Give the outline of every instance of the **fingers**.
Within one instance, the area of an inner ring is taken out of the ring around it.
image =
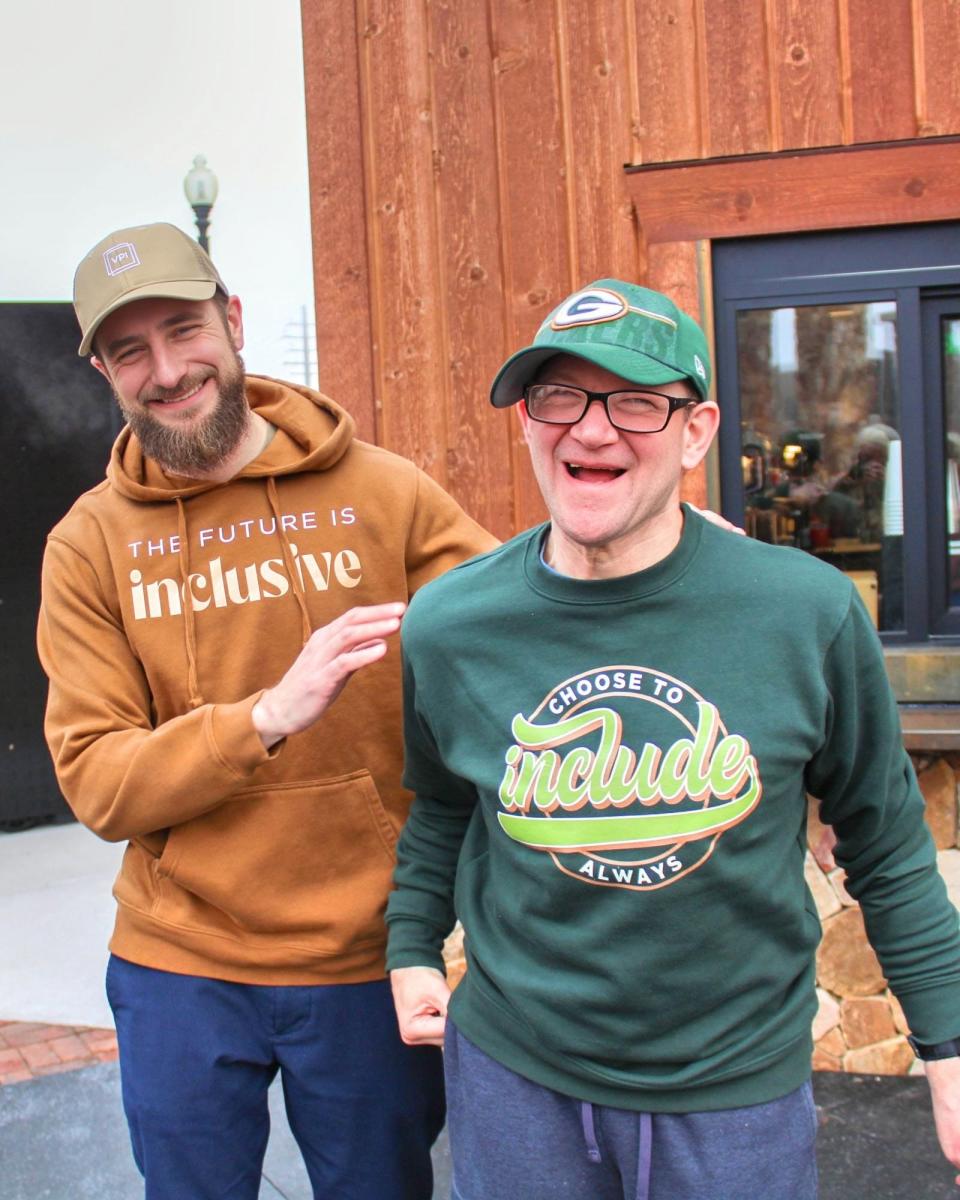
[[[450,991],[443,973],[428,967],[412,967],[394,970],[390,974],[401,1039],[406,1045],[443,1045],[447,1009]]]
[[[701,509],[691,503],[691,507],[710,522],[727,531],[743,535],[746,530],[733,524],[712,510],[706,509]]]
[[[331,657],[337,654],[350,652],[368,642],[382,640],[399,629],[401,619],[406,606],[400,602],[388,604],[353,608],[330,623],[314,631],[304,649],[311,647]]]
[[[252,710],[253,724],[266,748],[316,722],[339,694],[353,673],[383,657],[387,650],[387,639],[398,631],[405,606],[401,601],[387,604],[355,607],[314,632],[280,682],[264,692]]]

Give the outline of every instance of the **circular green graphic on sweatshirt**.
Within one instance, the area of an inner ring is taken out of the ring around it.
[[[593,885],[645,890],[668,886],[703,864],[724,832],[748,817],[762,798],[762,783],[747,739],[726,729],[715,706],[682,681],[647,667],[619,665],[591,669],[557,685],[528,717],[518,713],[511,722],[512,743],[505,751],[498,820],[506,835],[531,849],[549,854],[559,869]]]

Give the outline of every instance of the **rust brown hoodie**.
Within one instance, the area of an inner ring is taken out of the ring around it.
[[[226,485],[166,476],[125,429],[114,446],[106,481],[81,497],[48,537],[38,644],[50,682],[46,731],[61,787],[76,816],[104,839],[129,841],[114,891],[119,908],[110,950],[125,959],[152,967],[244,982],[284,984],[365,981],[383,975],[384,913],[397,836],[411,799],[399,784],[402,762],[399,644],[396,640],[383,660],[358,672],[316,725],[266,752],[252,724],[251,709],[264,688],[278,681],[312,632],[352,606],[407,599],[424,582],[494,542],[428,477],[405,459],[354,439],[352,418],[318,393],[248,375],[247,400],[278,430],[266,450]]]

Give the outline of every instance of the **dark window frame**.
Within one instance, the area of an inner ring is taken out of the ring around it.
[[[904,476],[904,630],[880,633],[886,646],[960,642],[960,610],[947,607],[944,473],[943,398],[939,364],[938,307],[944,302],[960,314],[960,222],[861,230],[841,230],[714,241],[712,245],[717,393],[722,412],[719,442],[719,468],[722,510],[729,519],[743,525],[744,503],[740,465],[740,413],[736,330],[737,314],[744,310],[806,305],[892,301],[897,305],[897,366]]]

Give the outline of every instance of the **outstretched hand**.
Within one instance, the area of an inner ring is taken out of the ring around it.
[[[252,710],[253,724],[267,749],[284,738],[313,725],[336,698],[354,672],[382,658],[387,650],[387,638],[398,631],[406,605],[400,602],[378,605],[355,607],[328,624],[315,631],[279,683],[264,692]]]

